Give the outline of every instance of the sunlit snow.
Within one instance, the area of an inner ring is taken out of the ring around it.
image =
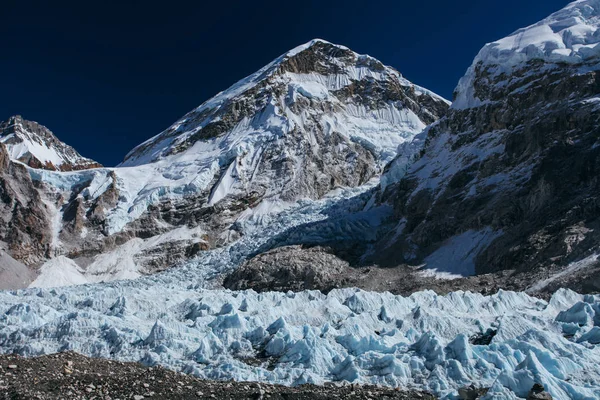
[[[600,2],[596,0],[580,0],[571,3],[561,10],[533,25],[518,30],[512,34],[500,40],[487,44],[480,52],[465,76],[460,81],[456,90],[457,96],[452,105],[453,108],[463,109],[480,105],[481,103],[474,93],[475,67],[481,63],[485,66],[495,66],[494,73],[499,75],[504,72],[509,72],[513,68],[533,60],[541,60],[552,63],[563,63],[574,64],[586,62],[590,64],[587,68],[599,69],[598,58],[600,54]]]

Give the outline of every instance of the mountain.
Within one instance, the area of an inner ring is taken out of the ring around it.
[[[20,115],[10,117],[7,121],[0,122],[0,142],[6,146],[11,159],[22,162],[33,168],[63,171],[69,171],[103,167],[98,163],[82,156],[70,146],[62,142],[47,128],[35,122],[24,120]]]
[[[70,282],[62,273],[68,270],[74,282],[93,282],[137,277],[141,274],[154,273],[194,257],[207,250],[232,245],[244,235],[241,225],[244,221],[265,218],[295,205],[297,201],[322,199],[333,191],[375,184],[385,165],[396,156],[398,147],[408,142],[426,126],[440,118],[450,106],[446,100],[406,80],[395,70],[368,56],[357,54],[345,47],[318,40],[314,40],[281,56],[265,67],[194,109],[165,131],[134,148],[117,168],[98,168],[71,172],[30,169],[29,173],[47,210],[44,215],[48,228],[39,231],[48,240],[44,253],[38,253],[38,259],[54,259],[38,267],[40,275],[33,285],[49,285]],[[35,125],[12,118],[11,129],[23,132]],[[30,265],[28,259],[15,258]]]
[[[133,150],[119,167],[67,172],[31,168],[12,160],[0,143],[0,217],[4,218],[0,239],[10,245],[0,257],[2,287],[12,288],[33,279],[28,290],[0,291],[0,351],[28,357],[65,351],[165,367],[206,379],[267,382],[291,385],[348,382],[425,390],[441,398],[515,399],[519,398],[600,399],[600,296],[555,287],[564,285],[586,292],[598,292],[598,115],[600,58],[595,54],[600,22],[600,1],[577,1],[541,22],[484,47],[458,86],[451,110],[442,99],[403,80],[397,72],[345,48],[317,40],[288,53],[185,116],[172,127]],[[22,257],[40,258],[38,276],[27,275]]]
[[[386,167],[375,195],[364,199],[352,214],[332,217],[284,232],[267,243],[223,281],[229,289],[280,290],[317,289],[327,291],[333,288],[357,286],[370,290],[384,290],[405,294],[429,288],[443,293],[455,290],[470,290],[493,293],[500,289],[523,290],[546,297],[560,287],[569,287],[581,292],[596,292],[600,290],[598,195],[600,98],[600,29],[600,3],[596,1],[578,1],[538,23],[519,30],[508,37],[485,45],[457,86],[454,102],[447,114],[398,148],[399,153]],[[368,222],[387,208],[392,207],[392,213],[374,225]]]
[[[0,205],[0,253],[5,265],[9,269],[3,268],[0,273],[3,277],[5,273],[10,274],[12,270],[10,257],[27,264],[34,264],[43,260],[49,256],[49,249],[51,242],[51,222],[49,216],[48,206],[43,200],[38,189],[31,178],[27,167],[22,164],[10,160],[10,156],[5,145],[0,142]],[[12,279],[5,278],[6,283]]]
[[[168,165],[174,162],[192,162],[201,170],[210,170],[211,188],[208,204],[213,205],[227,197],[254,203],[266,198],[292,201],[302,198],[318,198],[337,186],[357,186],[378,175],[385,164],[393,158],[399,145],[409,141],[427,125],[440,118],[448,108],[448,102],[436,95],[407,81],[395,70],[368,56],[359,55],[344,47],[316,39],[283,55],[254,74],[242,80],[189,113],[162,133],[138,146],[127,155],[121,166],[136,166],[149,163]]]
[[[597,258],[599,234],[600,113],[600,1],[576,1],[538,23],[519,30],[505,38],[488,44],[481,50],[455,91],[455,101],[446,116],[428,128],[418,160],[411,165],[403,179],[398,180],[402,173],[391,171],[396,177],[386,177],[381,200],[393,205],[398,224],[379,244],[371,261],[384,266],[409,265],[425,265],[423,273],[458,277],[472,275],[495,274],[459,283],[465,287],[496,289],[500,287],[536,292],[550,291],[565,285],[581,291],[596,291],[600,289]]]

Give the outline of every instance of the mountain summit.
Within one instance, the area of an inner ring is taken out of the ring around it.
[[[35,122],[25,120],[19,114],[11,117],[6,121],[0,123],[0,142],[5,144],[11,159],[22,162],[33,168],[64,171],[79,170],[102,167],[99,163],[80,155],[75,149],[59,140],[48,128]]]
[[[18,261],[54,258],[39,269],[42,275],[35,285],[52,285],[64,269],[72,277],[59,282],[78,282],[130,278],[164,269],[209,249],[231,245],[247,234],[241,226],[247,219],[268,217],[296,205],[296,201],[316,201],[337,190],[373,185],[387,163],[396,156],[400,145],[410,142],[424,127],[440,118],[450,107],[446,100],[404,79],[399,72],[370,57],[322,40],[313,40],[286,53],[254,74],[242,80],[191,111],[165,131],[136,147],[117,168],[99,168],[67,174],[51,171],[31,170],[30,175],[40,188],[40,195],[47,207],[38,216],[49,225],[38,233],[48,241],[44,253],[33,247],[25,256],[15,255]],[[27,160],[23,154],[35,154],[37,162],[29,162],[31,166],[52,169],[77,169],[77,158],[56,140],[43,149],[65,149],[48,156],[29,143],[38,143],[39,138],[55,138],[44,128],[14,117],[5,127],[7,146],[17,138],[28,145],[28,153],[16,151],[26,146],[8,148],[16,160]],[[405,156],[413,156],[411,147]]]
[[[552,74],[552,69],[569,66],[573,67],[578,66],[594,70],[600,62],[600,2],[596,0],[578,0],[535,24],[520,29],[505,38],[486,44],[480,51],[465,75],[460,81],[455,92],[456,97],[452,108],[462,109],[483,104],[487,96],[478,84],[487,81],[515,76],[515,72],[527,67],[538,65],[553,66],[545,73]],[[481,80],[483,71],[488,75],[485,80]]]
[[[398,71],[367,55],[360,55],[341,45],[336,45],[320,39],[315,39],[289,51],[255,73],[243,79],[190,112],[165,131],[136,147],[126,156],[122,166],[128,166],[157,161],[167,156],[182,153],[199,141],[207,141],[220,136],[236,127],[243,128],[246,135],[262,131],[265,123],[278,123],[270,129],[276,133],[289,133],[295,129],[318,130],[325,136],[336,130],[348,130],[345,136],[360,135],[354,140],[366,142],[388,161],[397,146],[445,113],[449,102],[429,91],[413,84],[402,77]],[[307,125],[306,119],[315,115],[302,115],[302,109],[316,106],[323,108],[315,110],[325,114],[349,114],[342,120],[315,120],[323,126]],[[364,117],[375,121],[375,126],[357,126],[355,119]],[[360,110],[352,109],[350,105],[362,102]],[[390,127],[401,129],[394,134],[390,134]],[[404,111],[399,113],[392,110],[399,108]],[[287,111],[286,107],[293,107],[293,111]],[[247,126],[238,126],[245,121]]]
[[[337,186],[357,186],[379,174],[385,164],[395,156],[399,145],[410,140],[426,126],[441,117],[450,105],[446,100],[404,79],[397,71],[366,55],[360,55],[345,47],[317,39],[287,52],[254,74],[240,81],[187,114],[165,131],[135,148],[126,157],[121,166],[133,166],[151,163],[193,163],[207,173],[207,178],[218,177],[212,188],[209,203],[213,204],[230,195],[249,195],[254,198],[273,197],[290,200],[306,197],[317,198]]]

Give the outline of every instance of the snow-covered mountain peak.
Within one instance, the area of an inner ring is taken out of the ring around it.
[[[6,229],[0,232],[0,249],[5,241],[13,249],[9,255],[31,268],[34,263],[62,256],[66,257],[39,269],[43,280],[65,268],[75,275],[80,271],[88,282],[130,278],[157,272],[203,252],[237,243],[245,234],[246,221],[266,221],[285,210],[308,203],[324,201],[346,190],[362,193],[371,189],[388,161],[395,157],[401,144],[411,141],[427,125],[443,116],[450,106],[446,100],[407,81],[395,70],[368,56],[360,55],[344,47],[321,40],[313,40],[282,55],[266,66],[200,105],[163,132],[135,148],[118,167],[71,171],[93,163],[59,140],[45,127],[16,116],[0,125],[0,141],[8,147],[3,159],[13,158],[34,168],[9,163],[3,178],[13,190],[9,193],[10,203],[0,210]],[[40,211],[14,213],[15,209],[31,207],[34,203],[40,205]]]
[[[448,103],[445,99],[404,79],[394,68],[387,67],[373,57],[357,54],[344,46],[336,45],[320,39],[314,39],[282,55],[255,73],[241,80],[226,90],[218,94],[187,114],[165,131],[136,147],[126,156],[122,166],[139,165],[159,161],[169,156],[185,152],[198,142],[221,144],[231,138],[226,134],[238,130],[234,143],[239,144],[241,137],[257,136],[257,131],[268,131],[271,138],[280,137],[303,125],[302,117],[297,114],[312,108],[313,117],[316,112],[331,114],[333,121],[324,122],[320,130],[326,134],[336,128],[380,153],[383,162],[387,162],[398,146],[438,118],[447,107]],[[355,119],[376,119],[376,125],[360,128],[347,126],[350,121],[341,121],[340,114]],[[359,109],[347,106],[357,102],[362,103]],[[297,103],[298,96],[311,101]],[[381,125],[390,123],[395,127],[391,130]],[[206,150],[205,146],[197,146],[194,150]],[[366,130],[370,131],[370,138],[365,138]],[[395,112],[401,109],[400,115]]]
[[[518,30],[506,37],[485,45],[479,53],[467,73],[461,80],[456,90],[456,98],[452,108],[461,109],[479,105],[485,102],[477,96],[474,83],[478,70],[485,69],[486,73],[490,79],[499,78],[509,75],[515,70],[533,62],[550,64],[549,69],[554,64],[564,63],[572,65],[584,64],[585,68],[596,67],[600,64],[600,0],[580,0],[571,3],[564,8],[537,23]]]
[[[373,64],[369,66],[373,69],[382,71],[387,69],[381,62],[370,56],[358,54],[345,46],[332,43],[322,39],[314,39],[289,51],[274,61],[276,68],[279,73],[283,73],[291,69],[295,72],[300,72],[309,73],[313,72],[320,73],[330,73],[330,69],[334,65],[341,69],[350,68],[360,66],[367,66],[368,62]],[[393,68],[387,67],[388,72],[396,72]]]
[[[445,117],[430,126],[425,138],[420,136],[411,143],[423,146],[418,159],[411,164],[405,157],[399,157],[384,176],[381,187],[387,190],[400,221],[397,226],[381,243],[385,251],[375,251],[379,263],[424,265],[438,273],[457,273],[462,276],[475,274],[479,275],[512,269],[523,275],[514,281],[524,289],[533,280],[525,275],[536,276],[545,268],[552,268],[558,276],[531,290],[541,290],[567,283],[581,291],[594,274],[586,270],[588,263],[569,265],[588,256],[598,243],[594,222],[598,217],[597,210],[586,208],[590,198],[597,198],[598,151],[600,52],[600,0],[586,0],[573,3],[535,24],[518,30],[510,36],[485,45],[458,86],[458,97]],[[455,262],[450,260],[458,254],[462,254]]]
[[[600,0],[581,0],[572,3],[541,21],[532,25],[518,30],[509,36],[486,45],[477,58],[476,62],[480,61],[490,64],[510,64],[537,59],[559,62],[573,63],[600,56],[600,30]]]
[[[6,121],[0,123],[0,142],[5,144],[11,159],[24,163],[34,168],[67,171],[102,167],[99,163],[80,155],[75,149],[59,140],[48,128],[35,122],[25,120],[19,114],[11,117]]]
[[[318,199],[336,187],[357,187],[380,174],[384,166],[396,156],[399,146],[411,140],[429,124],[439,119],[448,109],[449,103],[444,99],[406,80],[395,70],[368,56],[359,55],[348,48],[317,39],[295,48],[279,57],[263,68],[218,94],[187,114],[165,131],[133,149],[120,166],[153,169],[152,175],[177,181],[178,189],[171,187],[161,190],[199,193],[208,192],[208,205],[212,206],[227,197],[254,204],[264,199],[294,201],[304,198]]]
[[[168,129],[135,148],[119,167],[67,173],[29,169],[30,178],[44,191],[40,195],[49,206],[44,215],[47,228],[41,233],[53,253],[35,254],[36,260],[61,255],[76,261],[91,281],[137,276],[169,267],[202,251],[235,243],[242,235],[240,224],[255,217],[262,220],[305,201],[319,201],[345,189],[369,190],[388,161],[395,157],[401,144],[410,141],[427,125],[439,119],[450,107],[446,100],[407,81],[395,70],[370,57],[358,55],[345,47],[317,39],[276,58],[273,62],[192,110]],[[19,139],[19,143],[61,143],[42,126],[12,120],[6,124],[6,141]],[[48,266],[41,272],[51,274],[55,267],[71,268],[60,263]],[[97,256],[90,265],[91,254]]]

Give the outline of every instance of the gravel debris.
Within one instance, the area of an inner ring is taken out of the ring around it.
[[[72,351],[32,358],[26,358],[15,355],[0,355],[0,400],[34,399],[41,400],[68,399],[128,400],[167,399],[213,399],[230,400],[253,399],[287,400],[364,399],[431,400],[436,398],[429,393],[375,386],[341,385],[327,384],[323,386],[305,385],[294,387],[246,382],[220,381],[211,381],[198,379],[192,376],[172,371],[161,367],[146,367],[140,364],[85,357]]]

